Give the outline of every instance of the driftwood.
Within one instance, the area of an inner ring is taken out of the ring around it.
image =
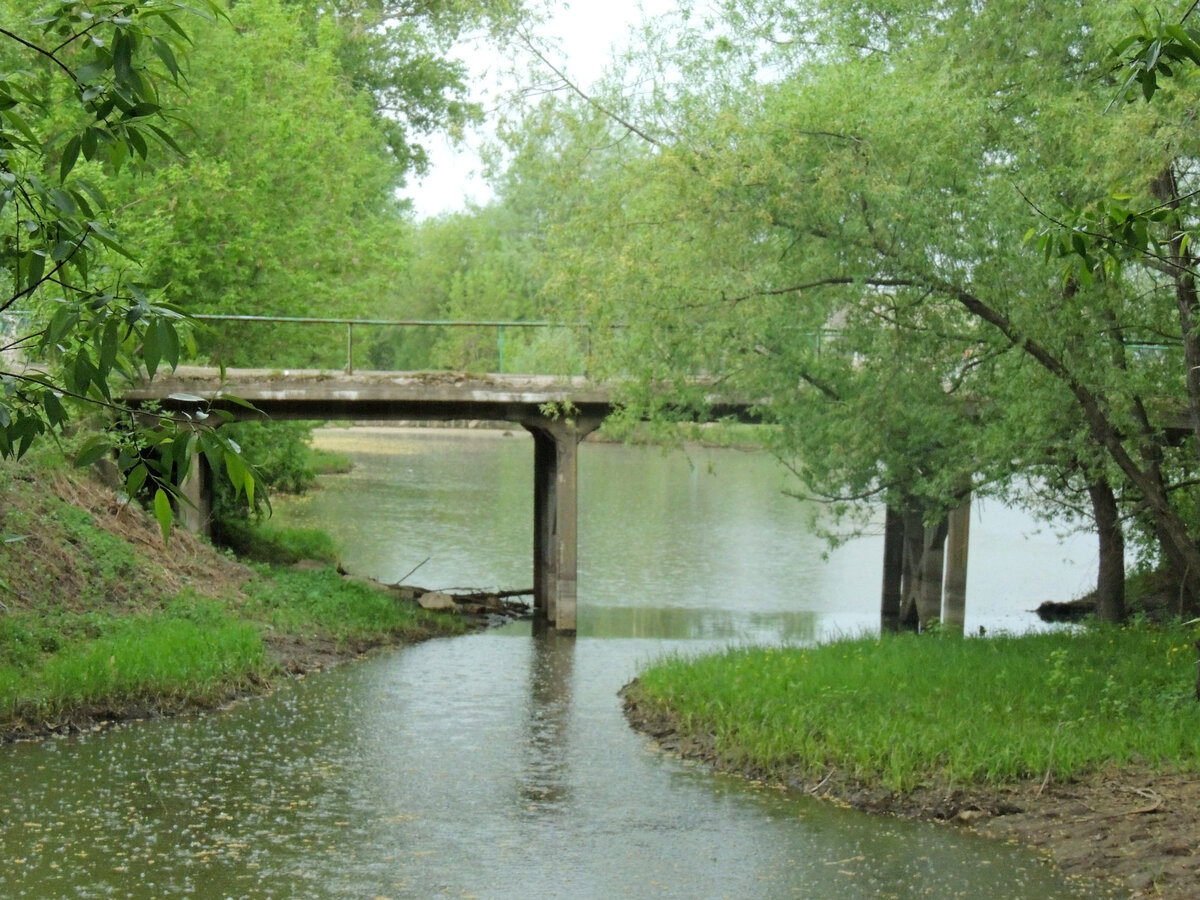
[[[449,589],[444,592],[452,595],[456,601],[465,602],[509,599],[516,597],[531,596],[535,593],[533,588],[522,590],[491,591],[483,590],[475,590],[464,593],[458,593],[459,589]]]
[[[530,615],[530,605],[512,601],[513,598],[532,596],[534,592],[532,588],[519,590],[487,590],[462,587],[434,590],[412,585],[396,584],[387,586],[403,600],[417,603],[427,608],[452,609],[467,615],[497,615],[508,617],[522,618]],[[435,596],[438,602],[433,607],[422,598]]]

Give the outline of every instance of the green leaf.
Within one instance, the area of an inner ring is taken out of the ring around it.
[[[173,512],[170,500],[167,494],[162,488],[157,488],[154,498],[154,514],[160,526],[164,544],[168,544],[171,527],[173,523]]]
[[[76,453],[73,464],[78,467],[85,467],[90,465],[109,454],[112,450],[112,441],[106,434],[97,434],[88,438]]]
[[[252,501],[253,487],[253,480],[242,459],[236,452],[227,449],[224,454],[224,459],[228,477],[235,490],[235,496],[240,496],[245,490],[248,501]]]
[[[85,158],[89,161],[95,159],[98,150],[99,140],[99,130],[94,127],[88,127],[83,133],[81,140],[81,150]]]
[[[80,135],[75,135],[65,145],[60,163],[60,181],[65,182],[68,176],[74,167],[78,159],[82,143],[82,139]]]
[[[151,123],[145,125],[169,148],[180,156],[186,156],[187,154],[183,149],[167,131]]]
[[[132,498],[136,496],[144,485],[149,473],[147,468],[143,463],[139,463],[127,473],[125,481],[125,489],[128,496]]]
[[[44,253],[40,251],[33,251],[27,255],[25,278],[23,280],[23,286],[28,289],[31,289],[38,285],[43,279],[45,267],[45,260]]]
[[[151,379],[155,374],[163,355],[163,348],[160,342],[160,334],[157,321],[151,321],[145,329],[143,337],[142,357]]]
[[[75,216],[78,212],[78,208],[73,199],[66,191],[58,188],[53,188],[49,193],[51,199],[54,205],[61,211],[69,216]]]
[[[105,375],[111,371],[116,361],[120,345],[119,338],[119,330],[120,324],[117,318],[111,316],[106,322],[100,344],[99,363],[98,367],[101,374]]]
[[[43,407],[51,427],[61,429],[68,419],[68,414],[54,391],[48,390],[42,394]]]
[[[180,353],[180,341],[178,333],[173,323],[164,318],[158,318],[155,323],[155,327],[159,334],[159,344],[163,358],[173,371],[178,366]]]
[[[133,46],[133,38],[127,30],[122,29],[117,32],[113,45],[113,70],[118,83],[128,84],[134,81],[134,72],[132,64]]]
[[[179,67],[173,51],[169,43],[161,37],[154,37],[152,40],[152,45],[156,53],[171,75],[173,80],[178,81],[180,73]]]
[[[148,157],[148,147],[144,138],[137,128],[130,126],[125,128],[125,137],[130,147],[144,160]]]

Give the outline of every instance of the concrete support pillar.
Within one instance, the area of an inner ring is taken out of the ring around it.
[[[557,461],[556,442],[552,435],[536,429],[530,428],[534,443],[534,536],[533,555],[534,615],[536,621],[554,622],[554,611],[551,607],[552,585],[556,584],[557,556],[554,552],[554,532],[557,507],[556,484]]]
[[[545,418],[521,423],[533,435],[535,444],[534,499],[534,562],[535,616],[544,619],[561,633],[575,633],[577,626],[578,513],[578,446],[581,439],[600,425],[600,419]]]
[[[961,505],[950,511],[948,518],[945,585],[942,612],[943,627],[947,630],[962,634],[965,626],[965,614],[970,514],[970,494],[966,494]]]
[[[185,529],[211,539],[212,534],[213,473],[205,456],[201,453],[195,453],[192,459],[190,471],[182,486],[182,493],[185,501],[179,504],[178,515],[179,521]]]

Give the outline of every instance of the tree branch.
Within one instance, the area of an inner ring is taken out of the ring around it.
[[[603,115],[619,124],[648,143],[660,149],[667,149],[664,143],[650,135],[603,104],[598,101],[579,87],[561,70],[552,63],[534,44],[531,38],[523,32],[519,32],[519,36],[526,47],[531,52],[561,80],[566,87]]]

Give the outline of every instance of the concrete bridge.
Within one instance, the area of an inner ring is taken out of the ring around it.
[[[567,634],[577,629],[578,511],[578,446],[615,408],[612,388],[578,376],[476,375],[448,372],[397,372],[236,369],[182,367],[125,393],[124,401],[133,406],[153,402],[167,410],[185,412],[211,407],[226,410],[237,419],[349,420],[502,421],[522,426],[534,436],[534,532],[533,541],[535,616]],[[887,513],[881,606],[883,628],[898,627],[902,605],[910,611],[920,603],[922,621],[931,614],[952,629],[962,629],[965,608],[969,496],[945,524],[927,529],[919,519]],[[185,526],[197,531],[209,532],[212,477],[201,454],[196,455],[194,471],[184,486],[193,507],[181,511]],[[709,410],[713,418],[731,417],[754,421],[752,404],[711,397]]]
[[[361,420],[487,420],[514,423],[528,430],[534,438],[534,613],[562,632],[573,633],[577,626],[577,523],[578,445],[614,409],[610,390],[580,377],[480,375],[440,372],[403,373],[236,369],[181,367],[173,373],[157,376],[152,382],[126,392],[124,400],[132,406],[153,402],[170,411],[190,411],[211,406],[229,411],[236,419]],[[184,524],[194,530],[207,531],[211,513],[211,474],[199,453],[185,488],[195,507],[184,511]],[[255,410],[233,401],[231,396],[250,403]]]

